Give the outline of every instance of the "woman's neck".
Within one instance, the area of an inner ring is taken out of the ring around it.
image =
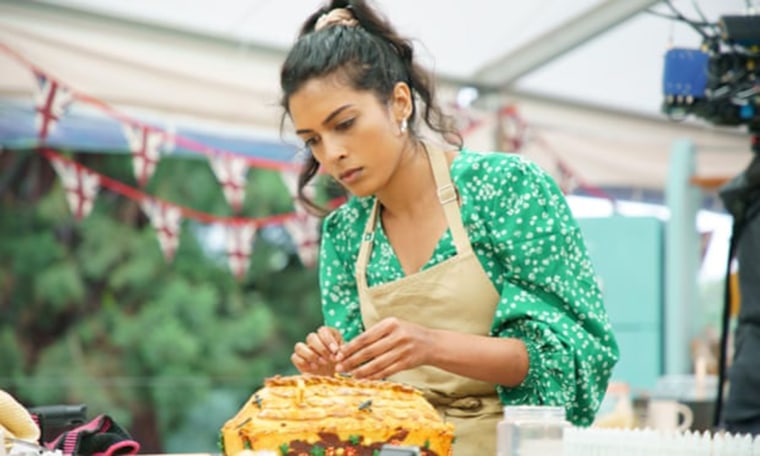
[[[400,218],[414,218],[428,213],[432,203],[437,197],[435,182],[429,160],[427,148],[432,147],[421,142],[411,143],[401,158],[396,171],[386,187],[379,191],[376,195],[383,209],[385,217]]]

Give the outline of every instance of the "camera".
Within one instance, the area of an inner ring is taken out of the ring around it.
[[[671,118],[682,119],[690,115],[694,115],[718,126],[745,126],[755,136],[760,134],[760,15],[734,16],[721,16],[717,24],[688,21],[704,38],[700,49],[672,48],[665,55],[662,111]],[[753,148],[757,153],[758,143],[753,140]]]

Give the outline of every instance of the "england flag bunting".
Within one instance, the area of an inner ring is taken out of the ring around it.
[[[226,199],[235,212],[239,213],[242,207],[245,195],[246,182],[246,178],[249,167],[247,161],[243,158],[230,155],[215,155],[210,158],[211,167],[222,187]]]
[[[558,159],[556,162],[557,169],[559,174],[558,179],[558,184],[563,193],[568,195],[573,193],[579,186],[579,183],[575,175],[569,167],[563,161]]]
[[[89,215],[93,207],[94,201],[100,187],[100,176],[78,166],[73,163],[64,161],[59,158],[51,158],[51,164],[60,178],[66,194],[66,199],[71,210],[77,220],[81,220]]]
[[[133,156],[133,170],[139,185],[143,187],[155,171],[156,166],[159,160],[160,151],[166,140],[166,134],[162,131],[151,128],[147,126],[141,125],[134,126],[130,125],[125,125],[124,130],[130,150]]]
[[[288,219],[284,222],[284,226],[290,235],[296,248],[300,259],[303,265],[307,267],[312,267],[316,265],[319,248],[319,231],[320,219],[307,213],[305,210],[298,209],[294,217]]]
[[[179,242],[179,233],[182,217],[180,208],[178,207],[159,202],[150,198],[146,198],[140,202],[141,207],[148,217],[157,234],[161,249],[167,262],[172,261]]]
[[[36,112],[35,119],[38,133],[38,137],[41,142],[45,142],[54,129],[57,123],[64,113],[74,97],[72,92],[67,88],[62,86],[56,81],[40,73],[35,73],[36,80],[35,107]]]
[[[295,202],[297,194],[298,173],[291,171],[284,171],[280,173],[283,182],[291,197]]]
[[[319,228],[320,220],[316,217],[309,214],[301,205],[297,199],[298,174],[291,171],[285,171],[281,173],[283,181],[293,199],[296,213],[294,217],[287,220],[283,225],[290,235],[303,265],[307,267],[315,266],[317,260],[319,245]],[[315,191],[313,187],[307,186],[304,190],[305,195],[310,198],[314,197]]]
[[[230,225],[226,225],[226,250],[228,258],[228,263],[232,272],[239,280],[243,279],[248,271],[253,242],[256,231],[256,225],[249,223],[244,224]]]

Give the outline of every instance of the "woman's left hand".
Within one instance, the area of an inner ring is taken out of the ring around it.
[[[351,374],[357,378],[382,379],[401,371],[417,367],[428,363],[429,355],[432,345],[432,334],[428,328],[393,317],[389,317],[382,320],[346,344],[342,345],[336,357],[336,371]]]

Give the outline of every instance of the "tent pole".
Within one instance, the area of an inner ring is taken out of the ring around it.
[[[700,190],[692,185],[690,181],[695,172],[696,164],[696,153],[694,144],[690,140],[681,139],[674,142],[671,149],[669,174],[666,189],[666,203],[671,215],[666,226],[665,278],[664,341],[665,374],[688,374],[691,369],[689,349],[689,340],[697,333],[697,322],[702,321],[698,298],[697,283],[700,238],[696,228],[696,219],[699,206]]]

